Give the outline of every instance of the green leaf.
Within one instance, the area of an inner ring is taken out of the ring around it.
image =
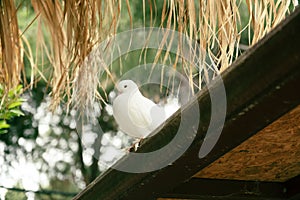
[[[9,111],[8,111],[5,113],[4,114],[0,119],[8,120],[15,116],[17,116],[17,115]]]
[[[9,98],[13,98],[18,95],[22,93],[22,90],[23,86],[22,85],[18,85],[18,86],[12,89],[8,92],[8,96]]]
[[[8,93],[8,98],[12,99],[15,95],[15,90],[12,89],[12,91],[11,89]]]
[[[24,116],[24,114],[21,110],[15,109],[10,110],[9,112],[14,114],[18,116]]]
[[[15,90],[16,90],[16,91],[18,94],[21,93],[23,86],[22,85],[18,85]]]
[[[8,109],[11,109],[19,106],[23,103],[21,101],[17,101],[12,103],[8,106]]]
[[[0,83],[0,96],[1,98],[3,94],[3,90],[4,90],[2,85]]]
[[[19,98],[18,101],[23,102],[25,102],[27,100],[23,98]]]
[[[4,134],[8,132],[6,129],[10,127],[9,123],[8,125],[6,121],[7,120],[9,120],[14,117],[24,115],[24,114],[19,108],[21,105],[25,100],[21,98],[19,98],[19,96],[22,92],[23,87],[21,86],[23,85],[18,85],[18,86],[10,90],[6,96],[6,93],[4,98],[3,95],[3,87],[4,86],[0,85],[0,100],[1,102],[3,99],[3,104],[1,105],[0,112],[0,134]]]
[[[7,124],[5,120],[1,120],[0,123],[0,129],[3,129],[11,127],[9,126],[11,125]]]
[[[0,135],[3,134],[7,133],[9,131],[5,130],[1,130],[0,128]]]

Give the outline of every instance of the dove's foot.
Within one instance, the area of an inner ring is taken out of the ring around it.
[[[138,151],[137,150],[140,144],[140,139],[139,141],[135,141],[131,146],[123,148],[122,151],[124,151],[126,153]]]
[[[136,152],[139,147],[141,142],[143,139],[136,139],[130,147],[126,148],[127,152]]]
[[[144,138],[138,138],[140,139],[136,139],[130,147],[125,148],[123,149],[127,152],[136,152],[140,146],[140,145]]]
[[[130,152],[134,152],[135,151],[135,147],[132,145],[133,146],[126,147],[121,149],[122,151],[126,153],[126,154]]]
[[[130,152],[136,152],[140,145],[140,143],[142,139],[136,139],[130,148]]]

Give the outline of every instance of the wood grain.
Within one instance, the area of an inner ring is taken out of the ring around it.
[[[277,120],[243,143],[214,162],[204,169],[197,173],[194,177],[205,178],[232,179],[239,180],[247,180],[270,181],[283,182],[299,174],[300,174],[300,105]]]

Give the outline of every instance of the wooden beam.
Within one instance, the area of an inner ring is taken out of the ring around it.
[[[194,177],[200,178],[219,179],[249,180],[275,182],[284,182],[296,176],[300,173],[299,157],[300,153],[300,104],[298,106],[279,118],[275,121],[263,129],[259,131],[253,136],[220,158],[215,161],[207,167],[199,172]]]
[[[195,140],[186,152],[178,159],[166,167],[156,171],[145,173],[128,173],[111,169],[107,171],[99,177],[73,199],[99,199],[103,200],[108,199],[155,199],[173,189],[182,183],[188,180],[196,173],[207,166],[211,163],[255,134],[260,130],[293,108],[300,103],[300,94],[298,90],[300,83],[300,39],[299,35],[300,31],[300,9],[297,10],[260,42],[244,54],[226,71],[222,75],[227,94],[227,112],[226,121],[220,138],[214,149],[203,159],[199,159],[198,154],[200,148],[203,142],[210,120],[211,104],[208,90],[204,89],[186,106],[182,110],[188,119],[193,120],[194,106],[199,104],[201,119]],[[161,147],[173,138],[181,118],[180,112],[177,112],[167,123],[159,133],[148,139],[141,146],[138,152],[148,152]],[[168,158],[159,156],[144,165],[163,162]],[[126,164],[128,157],[125,157],[116,164]],[[193,126],[191,128],[185,131],[193,131]],[[218,87],[214,85],[211,87]]]
[[[287,190],[283,183],[273,182],[249,181],[226,180],[224,179],[211,179],[193,178],[187,182],[183,183],[175,188],[171,191],[167,193],[163,194],[159,196],[162,200],[165,199],[208,199],[210,198],[219,199],[269,199],[267,200],[285,198]]]
[[[284,184],[287,191],[287,196],[291,199],[300,199],[300,175],[297,176],[285,182],[285,184]]]

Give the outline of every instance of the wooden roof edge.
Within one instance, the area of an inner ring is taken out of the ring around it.
[[[188,198],[195,199],[223,199],[221,200],[230,199],[243,199],[247,200],[254,199],[267,200],[279,198],[282,199],[287,198],[287,189],[283,183],[277,182],[253,181],[237,180],[215,179],[197,178],[193,178],[188,181],[178,186],[171,191],[165,193],[160,196],[160,198],[165,199],[184,199]]]
[[[235,199],[240,200],[274,200],[279,199],[294,200],[298,200],[300,196],[299,188],[300,180],[300,175],[299,175],[285,182],[260,181],[240,180],[221,179],[203,178],[193,178],[179,185],[166,193],[160,194],[158,200],[171,199],[215,199],[230,200]]]
[[[293,108],[300,103],[300,93],[295,90],[300,84],[300,37],[298,37],[300,32],[300,10],[299,8],[257,44],[244,54],[226,71],[221,75],[224,83],[227,95],[227,115],[225,124],[221,136],[213,150],[203,159],[198,159],[198,153],[201,146],[210,121],[210,98],[207,90],[202,90],[198,96],[182,109],[182,113],[186,113],[187,118],[193,120],[194,106],[199,104],[201,116],[199,127],[195,140],[186,152],[178,159],[170,165],[162,169],[146,173],[130,173],[119,171],[114,169],[110,169],[102,175],[97,178],[73,199],[153,199],[166,192],[171,190],[181,183],[188,180],[198,171],[204,168],[221,156],[232,149],[237,146],[273,121]],[[181,118],[180,112],[177,112],[156,135],[144,141],[138,151],[143,152],[159,148],[170,141],[174,137],[174,133],[169,130],[176,130]],[[127,164],[128,158],[126,156],[117,163],[117,165]],[[157,157],[151,162],[164,162],[165,157]],[[217,87],[217,85],[212,85],[212,87]],[[189,131],[195,131],[191,129]]]

